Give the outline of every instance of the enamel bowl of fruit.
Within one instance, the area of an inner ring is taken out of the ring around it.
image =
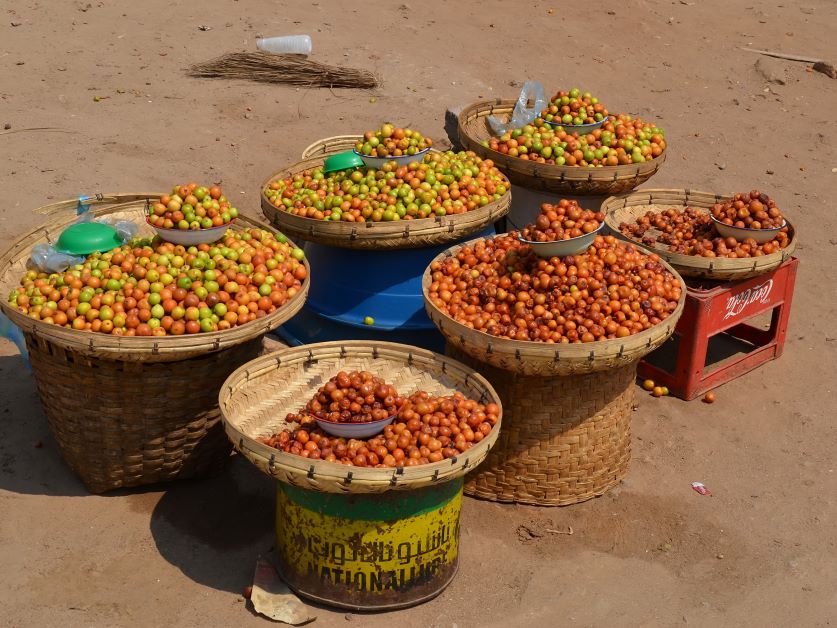
[[[345,438],[366,438],[380,433],[386,426],[391,424],[406,402],[406,398],[401,397],[393,386],[368,371],[356,371],[348,372],[340,371],[323,385],[297,414],[290,413],[286,418],[287,423],[298,423],[304,427],[311,427],[315,425],[330,435]]]
[[[238,215],[238,211],[229,201],[218,186],[205,187],[194,183],[174,187],[171,194],[164,195],[154,202],[149,202],[147,222],[163,240],[177,244],[188,246],[213,242],[221,238]]]
[[[582,93],[577,87],[567,91],[560,91],[555,94],[547,106],[540,114],[540,118],[549,125],[553,127],[560,127],[569,132],[576,132],[580,134],[588,134],[594,130],[600,128],[608,119],[608,110],[589,92]]]
[[[417,131],[407,128],[396,127],[389,123],[385,123],[380,129],[364,133],[362,141],[357,142],[353,152],[359,156],[367,167],[380,168],[386,163],[394,163],[398,165],[406,165],[412,162],[421,162],[422,158],[430,149],[433,141]]]
[[[583,209],[573,200],[562,199],[556,204],[542,204],[541,211],[533,223],[523,228],[517,238],[522,242],[531,247],[539,258],[563,257],[582,253],[588,249],[604,228],[604,213]]]
[[[753,190],[749,193],[735,194],[729,202],[715,204],[711,210],[711,218],[718,233],[724,238],[733,238],[738,241],[743,241],[750,238],[759,244],[764,244],[773,241],[781,231],[787,227],[787,223],[773,199],[757,190]]]

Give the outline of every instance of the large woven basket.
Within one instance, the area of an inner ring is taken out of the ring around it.
[[[644,163],[596,168],[562,166],[551,164],[545,164],[506,155],[483,146],[481,142],[495,136],[486,119],[493,115],[508,121],[517,101],[499,99],[495,101],[481,101],[468,106],[460,112],[458,130],[460,143],[467,149],[486,159],[492,159],[500,170],[504,172],[514,184],[537,190],[578,195],[606,195],[623,193],[633,189],[649,179],[664,163],[666,155],[665,151],[658,157]]]
[[[343,341],[313,344],[282,350],[262,357],[239,368],[225,382],[219,395],[219,402],[227,434],[237,450],[249,459],[262,472],[282,482],[312,490],[331,493],[379,493],[391,490],[409,490],[448,481],[462,476],[482,462],[497,439],[501,422],[496,425],[486,438],[459,456],[436,463],[396,469],[361,468],[318,460],[312,460],[280,451],[258,442],[256,438],[269,436],[285,428],[287,413],[298,411],[328,379],[341,370],[367,370],[383,377],[404,396],[421,389],[434,395],[448,395],[460,390],[466,397],[486,403],[500,403],[497,393],[485,379],[475,371],[451,359],[416,347],[386,342]]]
[[[495,501],[548,506],[559,506],[577,503],[602,494],[621,480],[627,472],[630,459],[630,429],[635,393],[636,363],[616,367],[608,370],[572,376],[542,377],[516,374],[479,362],[456,348],[449,345],[447,354],[480,371],[495,387],[503,403],[504,413],[503,429],[484,463],[466,478],[465,492],[470,495]]]
[[[443,244],[461,239],[471,234],[481,231],[507,214],[511,206],[511,190],[495,201],[467,213],[412,220],[355,223],[318,220],[294,215],[273,205],[264,193],[265,188],[276,179],[283,178],[323,165],[323,155],[294,164],[274,174],[262,185],[261,204],[265,216],[278,228],[291,237],[336,247],[362,249],[384,249],[417,248]]]
[[[449,344],[482,362],[502,369],[520,374],[539,376],[572,375],[606,370],[634,363],[660,345],[672,334],[685,304],[686,286],[679,274],[665,262],[661,262],[681,283],[682,292],[677,308],[661,323],[639,333],[623,338],[584,343],[556,344],[514,340],[492,336],[484,332],[472,329],[439,310],[427,295],[432,279],[429,265],[422,280],[422,289],[425,300],[425,308],[430,318],[445,337]],[[464,246],[472,245],[476,240],[449,248],[433,260],[438,261],[455,254]]]
[[[787,247],[773,254],[749,258],[709,258],[693,255],[686,255],[668,251],[664,244],[649,246],[620,233],[619,226],[623,223],[633,223],[648,211],[660,211],[670,208],[690,207],[708,212],[714,204],[728,200],[729,196],[685,189],[648,189],[621,196],[610,197],[603,202],[601,209],[606,215],[605,221],[614,235],[657,253],[682,275],[688,277],[721,280],[739,280],[753,277],[774,270],[792,256],[797,244],[797,233],[788,220],[790,241]]]
[[[263,335],[295,314],[304,305],[308,284],[283,307],[265,318],[226,331],[182,337],[122,337],[68,329],[29,318],[6,303],[6,295],[16,285],[25,270],[32,245],[56,240],[62,229],[75,220],[76,199],[48,206],[39,211],[51,215],[51,221],[16,240],[0,257],[0,309],[23,330],[39,394],[53,434],[64,458],[91,492],[98,493],[122,487],[131,487],[181,478],[201,476],[221,468],[232,450],[223,434],[216,397],[224,379],[240,365],[260,355]],[[114,194],[92,199],[94,215],[133,220],[150,230],[143,219],[147,194]],[[242,214],[236,224],[246,227],[265,227]]]

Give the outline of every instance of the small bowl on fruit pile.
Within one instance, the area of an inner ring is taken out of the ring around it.
[[[355,145],[354,153],[359,156],[367,167],[380,168],[387,163],[395,163],[399,165],[407,165],[412,162],[421,162],[422,158],[430,149],[433,141],[417,131],[407,128],[396,127],[389,123],[385,123],[379,130],[365,132],[362,140]]]
[[[349,373],[341,371],[322,386],[302,410],[296,415],[290,414],[285,418],[289,422],[297,422],[304,426],[314,423],[329,435],[347,438],[365,438],[378,434],[393,421],[406,400],[399,396],[395,388],[367,371],[353,371]]]
[[[739,241],[751,238],[761,245],[775,239],[780,231],[787,227],[787,223],[773,199],[757,190],[753,190],[749,193],[735,194],[732,199],[723,203],[716,203],[711,210],[711,217],[717,231],[724,238],[734,238]]]
[[[581,208],[576,201],[563,199],[557,205],[543,204],[534,224],[527,225],[518,236],[519,241],[530,246],[540,258],[562,257],[579,254],[587,250],[604,227],[604,214]]]
[[[607,121],[608,111],[599,101],[588,92],[581,93],[577,87],[567,91],[559,91],[550,101],[546,109],[541,112],[540,117],[550,126],[563,128],[568,132],[577,132],[581,134],[587,134],[600,127]]]
[[[155,202],[149,204],[147,222],[163,240],[176,244],[191,246],[214,242],[220,239],[238,215],[238,211],[223,194],[221,188],[217,186],[208,187],[200,186],[196,183],[190,183],[186,185],[175,186],[171,194],[162,196]]]

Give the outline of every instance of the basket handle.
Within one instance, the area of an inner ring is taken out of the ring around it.
[[[78,215],[89,210],[90,206],[95,205],[114,205],[152,198],[159,196],[159,193],[111,193],[105,194],[101,193],[97,193],[93,195],[84,195],[50,204],[33,210],[36,213],[49,216],[53,216],[71,212]]]

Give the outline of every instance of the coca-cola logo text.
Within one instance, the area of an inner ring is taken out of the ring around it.
[[[743,291],[736,295],[731,296],[726,303],[726,312],[724,316],[724,320],[738,315],[749,305],[755,303],[766,303],[773,287],[773,280],[771,279],[766,282]]]

